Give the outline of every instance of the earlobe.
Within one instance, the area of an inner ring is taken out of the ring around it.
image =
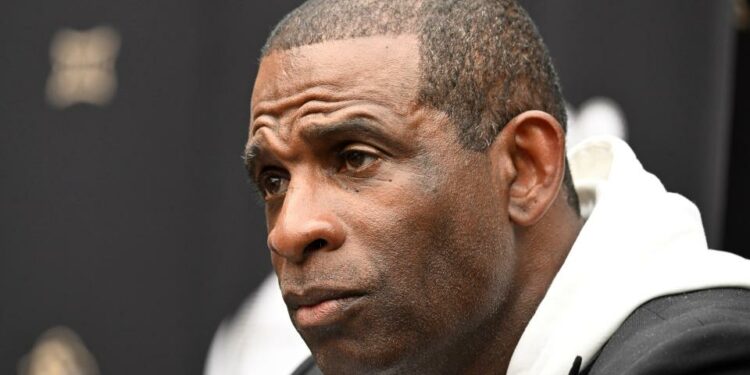
[[[554,117],[542,111],[527,111],[512,119],[504,128],[501,135],[507,145],[508,155],[512,163],[514,177],[508,186],[508,211],[511,221],[523,226],[529,226],[534,224],[542,218],[559,194],[564,173],[565,148],[563,128]]]

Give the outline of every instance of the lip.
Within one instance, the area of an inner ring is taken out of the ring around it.
[[[287,305],[293,312],[294,319],[300,329],[330,325],[338,322],[344,319],[356,304],[364,297],[364,293],[350,290],[322,289],[309,289],[304,292],[299,294],[289,293],[285,294],[284,299]]]

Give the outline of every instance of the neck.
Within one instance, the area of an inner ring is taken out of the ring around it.
[[[469,374],[505,374],[516,346],[529,322],[533,316],[557,273],[562,266],[584,223],[583,219],[574,212],[563,199],[557,199],[545,216],[533,226],[517,229],[516,234],[518,254],[518,270],[511,288],[516,292],[511,294],[503,309],[498,314],[495,320],[483,329],[488,335],[481,350],[475,350],[473,356],[475,360],[460,373]]]
[[[583,225],[583,221],[562,199],[558,199],[540,221],[530,227],[517,228],[515,234],[517,265],[509,296],[499,308],[496,314],[477,328],[474,335],[467,340],[451,343],[449,351],[445,351],[439,356],[424,357],[411,364],[409,373],[454,374],[506,374],[513,353],[526,327],[536,311],[554,278],[564,262]]]

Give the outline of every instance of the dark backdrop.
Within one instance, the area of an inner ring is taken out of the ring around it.
[[[246,181],[240,158],[248,119],[248,106],[258,51],[272,26],[299,1],[244,1],[167,0],[153,1],[21,0],[0,2],[0,213],[0,373],[13,374],[17,363],[43,331],[55,325],[67,325],[79,334],[96,357],[103,374],[199,374],[214,329],[269,272],[262,211]],[[734,34],[730,1],[654,1],[602,2],[597,0],[550,2],[525,0],[549,45],[562,78],[565,93],[574,108],[590,97],[605,96],[619,103],[625,113],[632,145],[646,167],[662,178],[668,188],[696,200],[703,213],[712,246],[721,246],[724,229],[728,148],[733,84]],[[62,28],[86,29],[108,24],[120,33],[123,42],[116,62],[117,94],[111,103],[103,107],[81,104],[58,110],[45,102],[44,89],[50,70],[49,46],[54,33]],[[745,165],[733,161],[733,176]],[[747,249],[747,241],[736,240],[732,244]],[[735,213],[745,211],[730,201]]]

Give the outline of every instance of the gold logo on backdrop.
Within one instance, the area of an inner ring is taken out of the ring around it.
[[[57,32],[52,39],[50,49],[51,69],[46,88],[46,95],[48,103],[53,106],[61,109],[77,103],[87,103],[97,105],[105,105],[113,99],[117,86],[115,71],[115,63],[120,47],[120,36],[116,30],[107,26],[101,26],[85,31],[78,31],[70,29],[63,29]]]
[[[81,339],[71,329],[64,327],[56,327],[48,330],[37,340],[31,352],[20,360],[18,367],[18,375],[99,375],[98,366],[93,356],[88,350]]]

